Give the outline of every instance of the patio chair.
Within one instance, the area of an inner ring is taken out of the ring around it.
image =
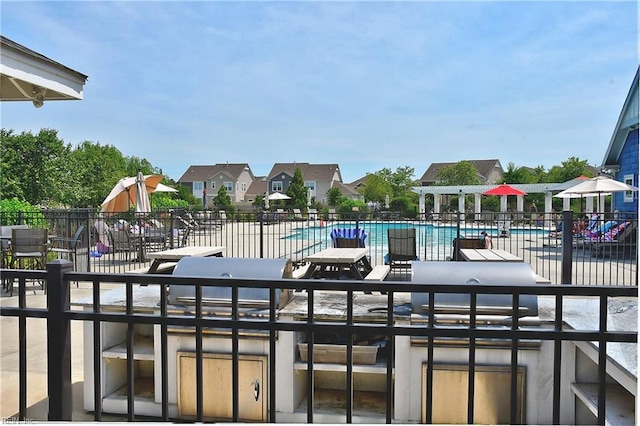
[[[57,254],[58,258],[64,256],[74,264],[74,270],[76,270],[76,261],[77,249],[82,240],[85,229],[85,225],[80,225],[77,229],[73,237],[74,238],[58,238],[53,241],[54,247],[51,248],[50,251]]]
[[[367,235],[363,228],[334,228],[330,235],[333,242],[333,248],[364,248]]]
[[[388,229],[387,231],[388,247],[389,251],[385,258],[385,264],[390,265],[392,269],[397,268],[409,268],[412,261],[419,260],[416,250],[416,232],[415,228],[403,228],[399,229]]]
[[[314,220],[318,219],[318,214],[317,209],[313,208],[309,208],[307,213],[309,221],[310,220]]]
[[[131,252],[135,253],[139,250],[134,240],[131,239],[129,231],[127,230],[108,229],[107,233],[109,240],[109,244],[111,248],[114,255],[112,259],[112,263],[115,263],[115,254],[120,252],[120,257],[125,256],[126,260],[129,261]]]
[[[32,269],[45,269],[47,255],[49,247],[48,240],[48,230],[40,228],[31,228],[27,229],[12,229],[11,252],[11,261],[10,268],[16,268],[16,262],[21,269],[25,269],[25,261],[28,261],[27,266],[32,266]],[[7,284],[12,296],[13,286],[13,281]],[[46,280],[42,280],[41,285],[46,294]]]
[[[302,214],[300,209],[296,208],[294,208],[293,211],[294,220],[303,220]]]

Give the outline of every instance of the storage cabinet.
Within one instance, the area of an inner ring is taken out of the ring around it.
[[[233,414],[232,383],[232,358],[230,354],[202,353],[203,381],[203,417],[207,420],[231,420]],[[267,356],[253,355],[240,355],[238,360],[239,412],[239,421],[267,422],[268,364]],[[185,419],[192,419],[197,417],[196,380],[196,352],[178,352],[178,409],[179,417]]]

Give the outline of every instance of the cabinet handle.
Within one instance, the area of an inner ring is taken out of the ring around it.
[[[254,392],[253,390],[255,401],[257,401],[259,400],[260,392],[260,384],[258,380],[256,379],[254,382]]]

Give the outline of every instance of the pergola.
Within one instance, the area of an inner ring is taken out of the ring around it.
[[[88,77],[53,60],[13,41],[0,35],[0,101],[32,101],[36,108],[42,107],[45,101],[62,100],[83,100],[83,88]]]
[[[475,213],[482,213],[482,207],[481,203],[482,197],[482,193],[498,186],[494,184],[488,185],[471,185],[449,186],[420,186],[412,188],[412,192],[419,194],[419,209],[420,213],[426,213],[426,207],[425,198],[426,194],[432,194],[434,197],[434,203],[433,214],[441,213],[441,199],[442,195],[458,195],[458,210],[465,213],[465,199],[464,195],[474,195]],[[545,194],[543,211],[549,214],[552,210],[552,200],[553,194],[572,187],[582,181],[578,178],[562,183],[517,184],[509,184],[513,187],[523,191],[528,194],[539,193]],[[516,211],[520,212],[524,211],[524,197],[518,194]],[[587,212],[593,212],[594,208],[593,197],[585,197],[586,201],[586,208]],[[570,199],[566,198],[563,201],[563,210],[570,210]],[[502,197],[501,211],[506,211],[506,197]]]

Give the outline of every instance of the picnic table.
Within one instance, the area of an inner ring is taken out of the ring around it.
[[[339,278],[345,275],[355,279],[362,280],[373,269],[367,257],[367,248],[329,248],[306,257],[304,261],[310,264],[303,278]]]
[[[523,259],[506,251],[497,249],[461,249],[460,251],[462,259],[466,261],[481,262],[487,261],[494,262],[523,262]]]

